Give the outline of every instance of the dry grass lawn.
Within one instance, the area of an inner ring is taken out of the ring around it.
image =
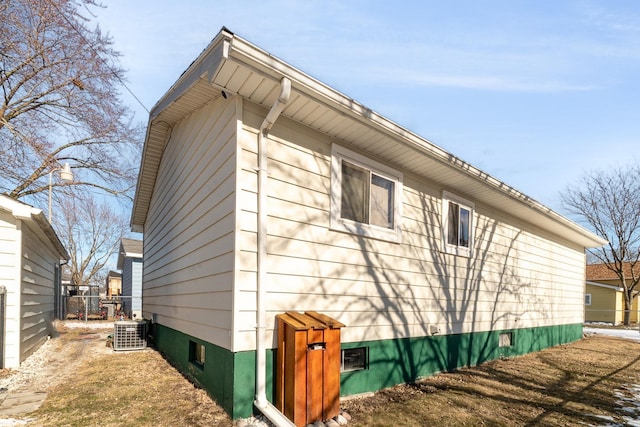
[[[128,426],[229,426],[233,424],[228,415],[202,390],[197,388],[168,363],[158,352],[149,348],[141,351],[124,351],[116,352],[106,347],[105,333],[99,334],[91,330],[58,328],[57,347],[59,351],[67,352],[66,348],[75,348],[67,357],[80,357],[84,361],[74,369],[63,374],[66,379],[50,389],[47,399],[39,410],[28,416],[34,419],[28,426],[98,426],[105,427]]]
[[[349,426],[511,426],[626,425],[623,416],[630,416],[621,407],[620,396],[632,397],[632,386],[640,383],[640,343],[615,338],[589,337],[578,342],[511,359],[493,361],[482,366],[434,376],[414,384],[399,386],[376,393],[373,397],[352,399],[343,402],[342,406],[353,416]],[[63,328],[55,341],[60,352],[66,347],[75,348],[67,357],[82,358],[81,362],[66,374],[60,368],[46,401],[38,411],[24,416],[34,419],[28,426],[99,426],[108,427],[129,425],[144,426],[233,426],[232,420],[203,391],[196,388],[163,359],[159,353],[150,349],[135,352],[85,351],[90,346],[104,347],[104,340],[91,330],[70,331]]]
[[[477,367],[436,375],[414,384],[398,386],[377,393],[374,397],[344,402],[342,406],[354,416],[351,426],[382,426],[395,425],[418,426],[560,426],[581,425],[602,426],[627,425],[630,416],[640,420],[640,408],[636,405],[623,409],[620,401],[624,397],[637,402],[637,390],[632,390],[640,381],[640,343],[616,338],[590,337],[578,342],[511,359],[492,361]]]

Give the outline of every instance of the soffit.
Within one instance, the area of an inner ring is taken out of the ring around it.
[[[142,169],[147,167],[146,176],[139,178],[138,187],[151,191],[168,131],[174,123],[217,97],[221,96],[222,91],[239,96],[268,109],[275,103],[280,91],[280,80],[284,77],[291,79],[291,97],[283,110],[282,115],[354,147],[383,159],[402,170],[412,172],[438,184],[442,188],[505,212],[586,247],[595,247],[605,243],[600,238],[513,188],[428,141],[392,122],[348,97],[285,63],[246,41],[223,30],[201,56],[154,108],[145,146]],[[132,223],[143,224],[150,192],[145,203],[136,203]],[[136,199],[146,196],[136,194]]]

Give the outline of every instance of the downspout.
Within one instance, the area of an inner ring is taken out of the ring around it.
[[[256,349],[256,393],[254,405],[278,427],[293,426],[295,425],[266,399],[266,309],[267,275],[266,267],[267,251],[267,201],[268,191],[267,182],[268,178],[267,171],[268,152],[267,148],[268,136],[271,128],[285,107],[290,97],[291,91],[291,80],[284,76],[281,80],[281,90],[278,98],[271,108],[260,127],[258,137],[258,166],[257,247],[257,289],[256,304],[257,308]]]

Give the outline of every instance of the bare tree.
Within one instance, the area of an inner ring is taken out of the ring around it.
[[[88,28],[90,8],[101,6],[95,0],[0,0],[0,173],[0,191],[15,199],[30,198],[43,203],[48,186],[48,174],[67,162],[72,165],[75,178],[73,183],[62,183],[53,179],[53,186],[68,185],[97,189],[112,195],[129,197],[137,175],[141,137],[131,124],[131,113],[118,98],[123,79],[123,71],[117,64],[119,54],[112,47],[112,40],[98,29]]]
[[[624,324],[629,325],[631,305],[640,281],[640,266],[638,262],[640,258],[640,168],[636,165],[626,167],[615,168],[605,171],[596,171],[585,175],[578,184],[566,188],[561,197],[564,207],[583,221],[600,236],[608,241],[607,245],[590,251],[590,259],[594,259],[606,265],[619,279],[624,291],[625,306]]]
[[[105,277],[104,268],[119,248],[121,238],[126,235],[128,228],[128,219],[111,209],[107,203],[97,203],[93,197],[80,202],[78,198],[71,198],[62,204],[63,209],[58,212],[56,219],[63,224],[60,233],[63,240],[68,242],[70,258],[69,265],[72,275],[72,282],[76,285],[92,285]]]

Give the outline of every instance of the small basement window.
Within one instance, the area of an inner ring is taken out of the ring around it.
[[[361,370],[367,369],[367,347],[357,347],[359,348],[342,349],[341,354],[341,372]]]
[[[205,345],[192,341],[190,341],[190,348],[189,361],[194,364],[200,367],[200,368],[204,367],[205,361]]]
[[[590,306],[592,303],[592,298],[591,294],[585,294],[585,305]]]
[[[513,344],[513,333],[511,332],[507,332],[505,333],[501,333],[499,336],[499,347],[511,347]]]

